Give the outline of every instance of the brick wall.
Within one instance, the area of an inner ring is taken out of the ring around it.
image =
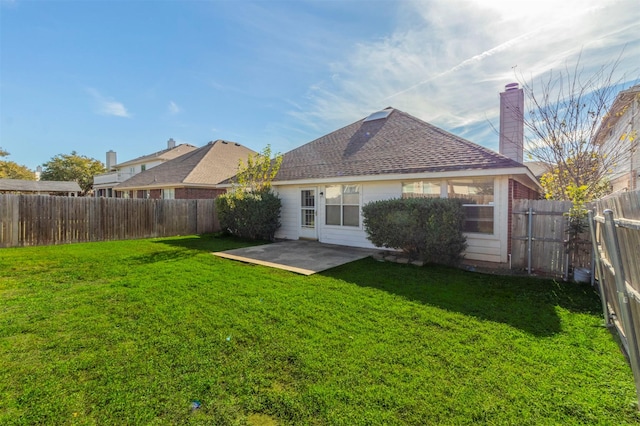
[[[194,188],[175,188],[175,199],[215,199],[217,196],[227,192],[223,189],[216,189]]]

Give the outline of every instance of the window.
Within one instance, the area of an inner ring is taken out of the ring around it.
[[[402,185],[402,198],[439,198],[441,195],[441,183],[438,181],[416,181],[418,182],[404,183]]]
[[[144,172],[146,169],[146,164],[142,164],[141,167],[141,172]]]
[[[175,199],[175,189],[173,188],[169,188],[167,189],[163,189],[162,192],[162,198],[165,199]]]
[[[359,227],[360,205],[360,185],[335,185],[326,187],[326,225],[346,226]]]
[[[446,191],[443,196],[450,198],[458,198],[463,200],[466,217],[463,232],[490,234],[494,234],[494,178],[461,179],[445,181],[419,181],[402,183],[402,198],[414,198],[418,197],[431,198],[436,198],[442,195],[441,187],[446,184]]]
[[[494,180],[490,178],[464,179],[451,180],[447,182],[448,198],[458,198],[464,200],[466,219],[463,231],[476,233],[493,234],[494,230]]]

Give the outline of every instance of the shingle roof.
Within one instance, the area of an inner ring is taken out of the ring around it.
[[[67,181],[36,181],[12,179],[0,179],[0,191],[40,192],[81,192],[81,189],[78,183],[74,181],[71,182]]]
[[[114,187],[118,190],[138,189],[148,187],[192,186],[203,185],[214,185],[234,175],[237,171],[239,160],[246,161],[249,155],[256,152],[239,144],[232,142],[217,140],[172,160],[166,162],[140,173]]]
[[[127,166],[131,164],[136,164],[147,161],[156,160],[162,160],[167,161],[176,158],[185,154],[198,148],[194,146],[189,144],[181,144],[172,148],[168,148],[154,153],[138,157],[131,160],[113,165],[113,167],[118,168]]]
[[[387,118],[369,121],[360,120],[284,154],[282,164],[275,181],[283,181],[314,178],[329,178],[341,176],[353,176],[453,171],[458,170],[478,170],[502,168],[523,167],[523,165],[500,154],[452,134],[399,110],[394,109]]]

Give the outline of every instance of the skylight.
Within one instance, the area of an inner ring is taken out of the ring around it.
[[[387,118],[393,110],[394,109],[387,109],[379,111],[373,113],[367,117],[364,121],[365,122],[377,120]]]

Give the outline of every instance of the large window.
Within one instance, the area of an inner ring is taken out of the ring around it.
[[[402,198],[439,198],[441,195],[441,185],[439,181],[415,181],[417,182],[403,183],[402,186]]]
[[[463,179],[451,180],[447,182],[447,192],[449,198],[459,198],[464,200],[466,218],[463,231],[466,232],[493,234],[494,230],[494,180],[491,178],[478,179]]]
[[[326,187],[326,225],[332,225],[357,227],[361,224],[359,222],[360,212],[360,185],[335,185]]]
[[[449,198],[458,198],[463,200],[466,217],[463,232],[494,234],[494,178],[483,178],[465,179],[461,178],[444,181],[418,181],[402,183],[402,198],[408,198],[423,197],[436,198],[442,195]]]

